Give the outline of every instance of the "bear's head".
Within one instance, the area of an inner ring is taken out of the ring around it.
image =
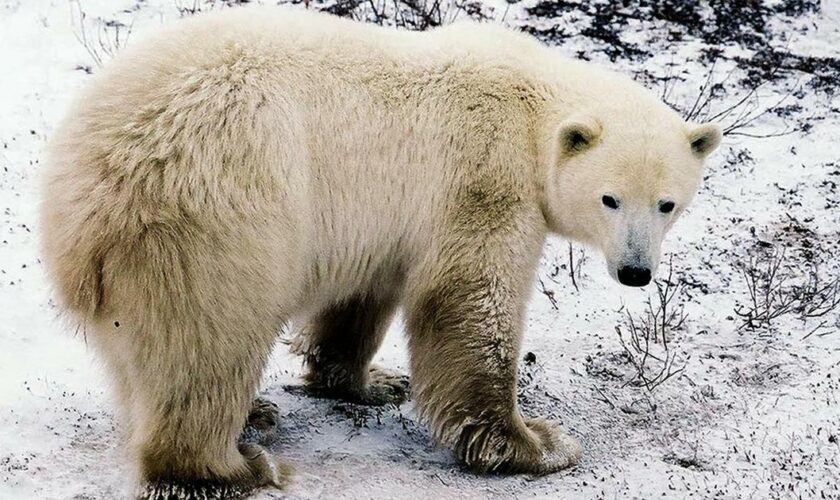
[[[556,120],[550,132],[550,150],[546,169],[544,211],[550,230],[564,236],[584,242],[602,250],[611,276],[625,286],[647,286],[658,268],[662,239],[693,198],[702,179],[704,159],[720,144],[722,130],[715,124],[688,124],[668,107],[657,101],[634,106],[604,107]]]

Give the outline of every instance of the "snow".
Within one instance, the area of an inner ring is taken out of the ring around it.
[[[809,75],[794,71],[760,89],[760,103],[775,104],[793,85],[802,88],[783,103],[802,107],[783,118],[768,114],[755,121],[748,130],[753,136],[784,130],[785,123],[810,123],[811,128],[772,138],[729,135],[709,162],[707,178],[694,204],[678,223],[666,242],[660,279],[673,257],[674,276],[687,284],[678,298],[689,317],[668,344],[687,365],[681,373],[650,392],[627,381],[633,370],[623,359],[615,325],[623,325],[626,311],[641,315],[653,287],[641,291],[618,286],[609,277],[599,255],[588,249],[576,290],[564,268],[553,274],[555,265],[566,265],[568,242],[553,238],[547,243],[539,274],[546,291],[553,293],[556,309],[537,283],[527,319],[523,353],[534,353],[520,375],[521,409],[528,415],[557,419],[584,444],[583,461],[573,469],[544,477],[509,476],[478,477],[464,471],[447,450],[435,448],[409,403],[399,408],[365,408],[329,400],[314,399],[286,387],[299,385],[302,363],[280,341],[265,377],[262,394],[280,405],[281,422],[270,446],[297,469],[293,484],[284,492],[258,492],[257,498],[487,498],[487,497],[535,496],[544,498],[840,498],[840,312],[802,321],[794,314],[757,329],[741,328],[741,320],[732,310],[749,299],[739,264],[764,244],[785,250],[792,273],[801,275],[810,261],[827,280],[840,275],[840,99],[837,94],[806,86]],[[80,6],[94,31],[97,17],[116,19],[133,26],[127,42],[179,17],[174,0],[5,0],[0,2],[0,498],[115,498],[129,496],[134,484],[105,376],[82,332],[73,330],[60,320],[38,254],[37,188],[42,149],[70,99],[98,68],[78,39]],[[709,67],[697,57],[704,44],[689,36],[676,41],[657,35],[663,23],[630,22],[621,39],[641,45],[653,53],[644,61],[619,58],[614,63],[599,49],[599,41],[579,34],[561,41],[557,51],[574,56],[584,52],[591,60],[637,74],[641,69],[659,76],[675,71],[684,80],[676,82],[670,101],[691,103]],[[796,19],[774,17],[770,26],[782,34],[775,42],[800,55],[840,58],[840,8],[836,2],[824,2],[821,10]],[[407,372],[403,326],[399,321],[392,327],[376,363]],[[729,59],[714,66],[722,79],[730,71],[742,72],[725,83],[730,91],[713,104],[717,111],[734,102],[748,90],[737,83],[743,72]],[[521,3],[508,8],[503,21],[511,25],[544,27],[562,22],[552,18],[530,18]],[[730,58],[755,51],[734,45],[723,47]],[[504,5],[488,4],[493,16],[501,21]],[[564,30],[577,25],[562,20]]]

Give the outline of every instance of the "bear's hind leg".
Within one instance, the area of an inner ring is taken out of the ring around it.
[[[179,323],[179,331],[156,332],[160,340],[142,349],[145,362],[135,370],[135,376],[144,383],[135,385],[131,412],[137,416],[132,440],[140,459],[141,473],[146,484],[140,498],[233,498],[263,486],[282,486],[289,472],[285,465],[256,444],[240,442],[241,432],[253,407],[252,402],[271,343],[266,341],[268,332],[246,332],[241,324],[215,325],[200,318],[191,325],[188,319]],[[249,321],[244,321],[245,330],[259,327]]]
[[[382,342],[396,305],[396,298],[369,294],[356,296],[340,304],[334,305],[323,311],[309,324],[301,338],[303,346],[299,350],[303,353],[308,370],[306,377],[308,391],[316,395],[347,400],[353,402],[372,405],[399,404],[408,398],[408,378],[390,371],[370,366],[370,362]]]
[[[142,485],[139,498],[235,498],[263,486],[281,487],[288,475],[288,468],[258,445],[239,442],[265,365],[287,312],[294,307],[289,293],[277,290],[276,282],[293,282],[294,276],[264,265],[273,255],[261,252],[259,245],[245,248],[248,258],[237,258],[240,247],[254,238],[217,238],[212,234],[192,233],[190,240],[165,228],[151,227],[129,247],[113,249],[103,267],[108,301],[103,308],[109,319],[102,324],[120,326],[95,331],[100,351],[119,376],[130,381],[130,390],[120,398],[130,419],[129,446],[138,463]],[[228,252],[226,242],[234,241],[241,246]],[[194,242],[201,250],[186,245]]]

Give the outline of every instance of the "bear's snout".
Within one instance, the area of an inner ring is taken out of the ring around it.
[[[631,266],[623,266],[618,271],[618,279],[621,284],[628,286],[639,287],[647,285],[651,280],[651,270],[647,268]]]

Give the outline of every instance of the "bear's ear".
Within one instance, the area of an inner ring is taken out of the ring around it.
[[[688,133],[688,140],[693,153],[699,157],[703,158],[707,156],[717,148],[721,142],[722,134],[720,127],[716,124],[710,123],[705,123],[693,127]]]
[[[563,122],[560,126],[558,132],[558,143],[561,154],[566,155],[573,155],[579,153],[588,149],[594,145],[600,137],[602,130],[600,123],[593,118],[585,117],[576,117]]]

